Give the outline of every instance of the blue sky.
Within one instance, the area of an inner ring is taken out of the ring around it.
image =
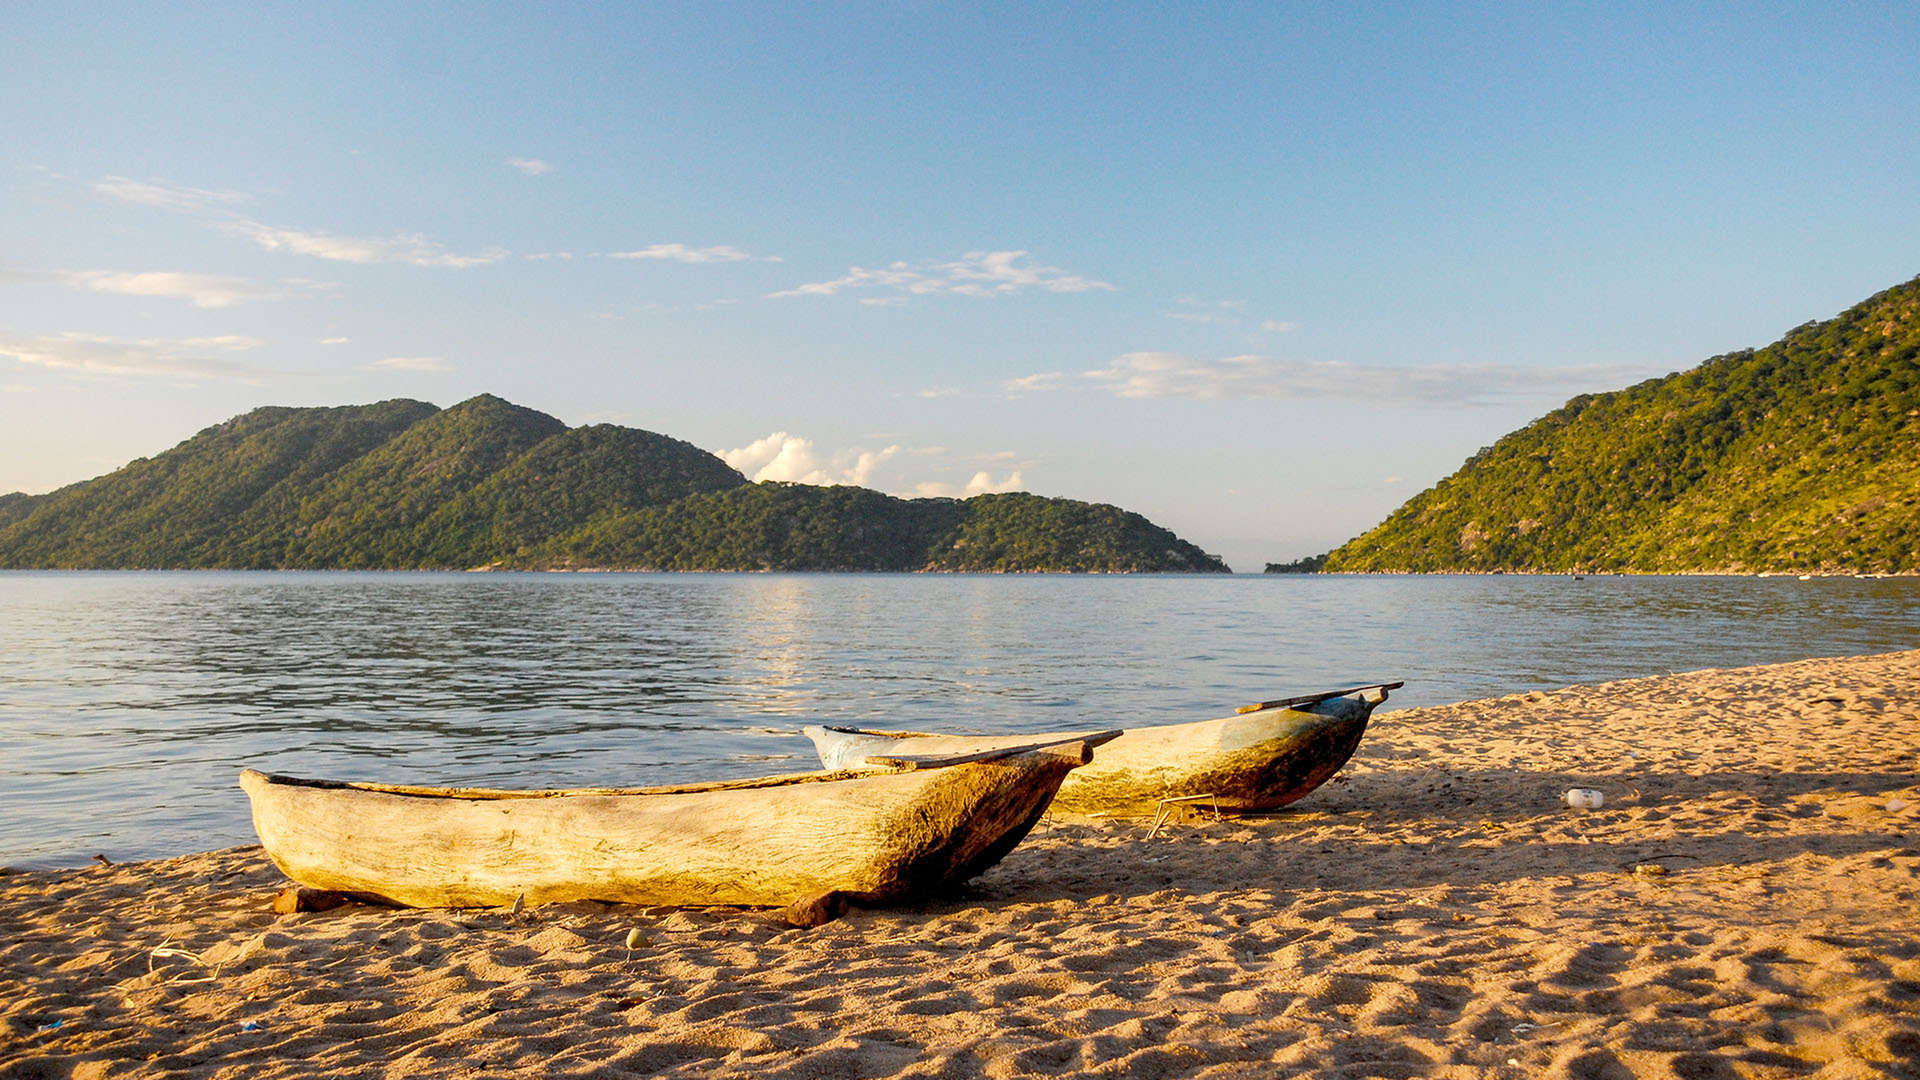
[[[748,5],[11,5],[0,19],[0,490],[41,491],[99,474],[260,404],[343,404],[406,396],[446,405],[488,391],[576,423],[612,421],[685,437],[766,478],[862,483],[900,494],[1016,489],[1116,503],[1142,512],[1246,569],[1327,549],[1371,525],[1478,449],[1579,392],[1612,389],[1756,344],[1920,273],[1920,19],[1910,5]]]

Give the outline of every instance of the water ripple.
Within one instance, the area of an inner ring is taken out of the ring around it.
[[[246,804],[233,781],[240,766],[349,778],[526,786],[632,785],[805,768],[812,756],[797,727],[813,721],[997,732],[1202,719],[1249,700],[1391,677],[1409,681],[1394,706],[1428,704],[1670,671],[1920,647],[1920,583],[1913,580],[1448,577],[1424,578],[1122,578],[751,575],[498,575],[301,573],[7,573],[0,583],[0,863],[70,865],[99,850],[116,859],[169,854],[250,841]]]

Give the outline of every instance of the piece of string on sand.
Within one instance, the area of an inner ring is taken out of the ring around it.
[[[172,946],[170,936],[150,951],[148,961],[149,974],[155,973],[155,960],[166,958],[179,958],[212,970],[202,975],[192,975],[185,971],[177,972],[165,981],[172,983],[192,983],[217,981],[218,977],[217,966],[210,964],[198,954],[186,949]]]

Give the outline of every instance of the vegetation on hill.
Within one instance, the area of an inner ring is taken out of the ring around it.
[[[163,454],[137,460],[112,473],[41,496],[28,513],[0,532],[0,565],[50,567],[281,566],[285,530],[273,528],[318,482],[438,410],[422,402],[400,400],[338,409],[263,408],[206,429]],[[274,505],[282,508],[278,516],[265,512]]]
[[[485,394],[445,410],[408,399],[339,408],[262,408],[207,429],[163,454],[46,495],[0,495],[0,568],[346,568],[591,567],[687,570],[864,570],[1225,571],[1223,563],[1137,515],[1109,506],[1021,495],[905,500],[862,488],[750,483],[718,458],[675,438],[609,424],[570,429],[552,417]]]
[[[977,496],[964,502],[965,513],[952,533],[938,539],[927,568],[951,571],[1008,571],[1037,565],[1080,572],[1126,572],[1153,569],[1224,573],[1223,562],[1135,513],[1111,505],[1038,497],[1024,492]]]
[[[302,501],[283,566],[392,569],[428,565],[425,539],[417,527],[442,506],[468,493],[505,465],[545,439],[568,430],[560,420],[490,395],[481,395],[428,417],[339,470],[318,493]]]
[[[1021,494],[982,495],[969,499],[902,499],[858,487],[824,487],[766,482],[703,495],[599,521],[551,544],[532,561],[543,566],[584,566],[676,570],[758,569],[892,571],[1226,572],[1225,564],[1144,518],[1112,506]]]
[[[1832,320],[1800,326],[1774,345],[1713,358],[1697,368],[1612,393],[1583,396],[1474,455],[1457,472],[1406,503],[1380,525],[1326,556],[1327,571],[1616,570],[1650,572],[1908,572],[1920,570],[1920,278],[1873,297]]]
[[[746,479],[720,459],[685,442],[647,431],[604,424],[566,430],[541,442],[462,495],[442,506],[416,528],[422,562],[440,565],[475,565],[522,557],[555,536],[567,534],[599,518],[671,502],[691,494],[724,490],[747,484]]]
[[[0,495],[0,529],[24,517],[44,501],[48,496],[35,496],[20,492]]]
[[[1325,553],[1285,563],[1266,563],[1263,572],[1269,574],[1319,573],[1324,569],[1328,557]]]
[[[600,521],[548,545],[542,565],[672,570],[904,571],[924,568],[929,547],[945,526],[941,518],[959,516],[952,500],[903,500],[861,487],[827,487],[765,482],[698,496]]]

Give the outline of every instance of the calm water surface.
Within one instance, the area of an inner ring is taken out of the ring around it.
[[[812,768],[802,723],[841,722],[1000,732],[1206,719],[1249,701],[1353,683],[1406,679],[1388,708],[1434,704],[1618,677],[1920,647],[1920,580],[1478,577],[1119,577],[851,575],[551,575],[0,572],[0,865],[42,866],[176,854],[253,841],[246,801],[234,781],[240,767],[352,779],[521,786],[638,785]]]

